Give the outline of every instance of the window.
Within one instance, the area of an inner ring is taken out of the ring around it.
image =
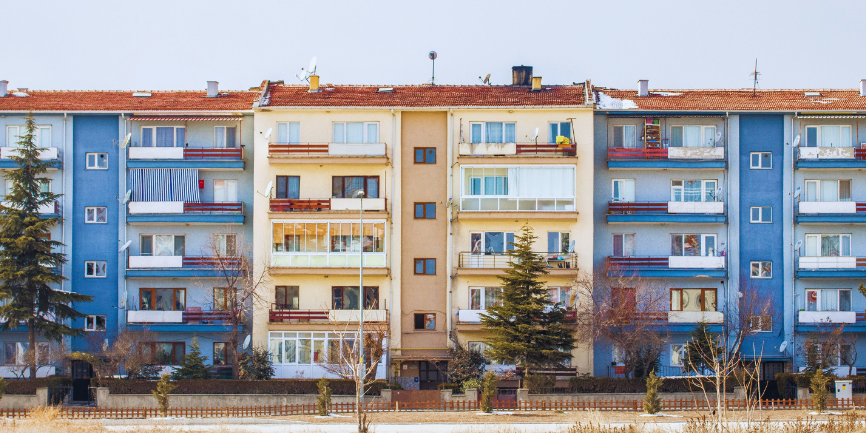
[[[277,310],[295,310],[299,309],[299,286],[275,286],[275,306]]]
[[[806,246],[804,256],[831,257],[843,256],[844,257],[851,256],[851,234],[806,234]]]
[[[237,127],[216,126],[214,129],[214,148],[237,148]]]
[[[414,162],[417,164],[436,164],[436,148],[414,148]]]
[[[486,345],[484,342],[476,341],[470,341],[467,343],[467,347],[469,351],[473,351],[479,353],[483,353],[486,349]]]
[[[548,232],[548,242],[547,253],[568,253],[573,251],[570,239],[570,233],[566,232]]]
[[[750,169],[772,169],[772,152],[750,152]]]
[[[90,332],[101,331],[106,331],[106,315],[89,315],[85,317],[85,322],[84,331]]]
[[[750,329],[752,333],[761,332],[772,332],[772,315],[752,315],[750,318]]]
[[[307,222],[291,223],[273,222],[273,228],[274,252],[301,253],[355,253],[360,252],[362,239],[360,223],[354,222],[333,223],[321,222]],[[379,253],[384,252],[384,243],[385,237],[384,222],[372,223],[365,222],[363,228],[363,238],[364,252]]]
[[[671,289],[670,311],[683,311],[687,312],[708,311],[716,311],[716,289]]]
[[[108,168],[107,153],[86,153],[86,169],[91,170],[102,170]]]
[[[562,307],[570,310],[576,307],[577,295],[576,291],[572,290],[572,287],[563,286],[565,287],[548,287],[550,303],[558,304]]]
[[[291,199],[299,199],[299,184],[300,176],[276,176],[276,198]]]
[[[671,344],[670,347],[670,366],[683,366],[683,344]]]
[[[107,223],[107,207],[85,207],[85,223]]]
[[[229,344],[225,342],[213,342],[213,350],[212,365],[226,365],[228,358],[228,350]]]
[[[358,198],[360,192],[364,192],[363,198],[379,198],[379,176],[332,176],[332,198]]]
[[[223,257],[237,257],[236,242],[236,234],[214,234],[214,246],[216,250],[216,253]]]
[[[166,311],[181,311],[185,310],[186,301],[185,296],[186,289],[171,289],[141,288],[139,291],[139,310]]]
[[[146,359],[150,359],[151,362],[157,365],[181,365],[183,357],[185,356],[185,342],[150,342],[148,343],[142,343],[142,351]]]
[[[417,259],[417,257],[414,261],[414,275],[436,275],[436,259],[432,258],[425,258]]]
[[[479,233],[470,233],[470,249],[471,253],[476,254],[484,253],[489,254],[495,253],[504,254],[509,251],[513,250],[514,233],[510,232],[487,232]]]
[[[353,333],[299,332],[292,332],[270,331],[268,335],[269,339],[268,349],[271,362],[280,365],[290,364],[301,365],[308,365],[326,362],[326,356],[335,362],[342,357],[348,357],[348,352],[341,355],[341,351],[353,348],[357,341],[357,334]],[[383,363],[385,356],[380,356],[378,362]],[[367,351],[369,360],[372,356]]]
[[[141,147],[183,147],[185,144],[185,127],[142,127],[141,132]]]
[[[502,288],[498,287],[469,287],[470,303],[470,310],[485,310],[490,307],[502,305]]]
[[[613,257],[633,257],[635,254],[635,234],[613,234]]]
[[[231,292],[228,288],[220,287],[213,287],[213,311],[226,311],[230,309],[231,305],[231,300],[229,297]]]
[[[767,279],[772,278],[772,261],[751,261],[751,278],[756,279]]]
[[[26,134],[27,127],[23,125],[17,126],[7,126],[7,134],[6,147],[11,148],[19,148],[19,142]],[[51,147],[51,130],[50,126],[36,126],[34,130],[34,142],[38,148],[46,148]]]
[[[574,179],[574,167],[560,166],[535,166],[499,167],[495,166],[477,167],[462,167],[462,182],[461,209],[472,211],[556,211],[574,211],[575,184]]]
[[[516,124],[507,122],[470,122],[470,143],[512,143],[516,142]]]
[[[414,330],[435,330],[436,326],[435,313],[416,313],[414,316]]]
[[[185,235],[141,235],[141,250],[140,254],[143,256],[185,256]]]
[[[806,192],[804,201],[811,202],[848,202],[852,201],[851,194],[851,180],[805,180]]]
[[[611,290],[611,309],[616,311],[625,312],[634,311],[637,305],[636,298],[636,292],[634,288],[613,287]]]
[[[85,261],[85,278],[106,278],[106,271],[107,261]]]
[[[337,310],[359,310],[359,290],[358,286],[337,286],[332,288],[332,309]],[[364,286],[364,309],[369,310],[374,310],[379,308],[379,287]]]
[[[550,122],[549,125],[549,131],[548,144],[555,144],[558,136],[562,136],[568,138],[572,143],[573,141],[571,135],[571,122]]]
[[[215,179],[213,182],[213,200],[217,203],[238,203],[238,185],[236,180]]]
[[[414,203],[414,219],[436,219],[436,203]]]
[[[717,235],[713,234],[671,234],[671,256],[716,256],[716,245]]]
[[[51,185],[52,187],[52,180],[40,180],[40,193],[50,193],[52,190]],[[11,194],[13,189],[14,183],[12,180],[7,179],[5,182],[6,190],[6,194]]]
[[[671,136],[670,147],[714,147],[716,139],[716,126],[705,126],[692,125],[688,126],[671,126]]]
[[[851,311],[851,289],[806,289],[806,311]]]
[[[26,364],[26,359],[29,348],[29,342],[4,342],[4,348],[3,365],[22,365]],[[46,342],[37,342],[37,351],[41,361],[47,361],[47,358],[50,353],[50,345]]]
[[[632,125],[613,126],[613,148],[637,148],[636,137],[636,127]]]
[[[756,207],[750,207],[750,223],[772,223],[772,208],[769,206],[758,206]]]
[[[717,180],[671,180],[671,201],[676,202],[712,202],[717,200],[717,188],[718,184]]]
[[[333,125],[333,143],[349,143],[353,144],[368,143],[379,143],[378,122],[335,122]]]
[[[852,147],[852,126],[841,126],[827,125],[825,126],[806,126],[806,138],[805,147]]]
[[[634,202],[635,198],[635,179],[612,179],[612,202]]]
[[[286,122],[284,123],[277,123],[277,144],[300,144],[300,122]]]

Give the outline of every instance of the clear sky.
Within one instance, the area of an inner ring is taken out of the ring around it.
[[[10,80],[10,88],[51,89],[204,89],[206,80],[219,80],[221,89],[246,89],[268,79],[297,83],[295,76],[316,55],[321,82],[339,84],[418,84],[430,81],[431,65],[427,52],[437,50],[436,82],[442,84],[478,84],[478,77],[490,73],[494,84],[510,84],[510,66],[528,64],[545,83],[569,83],[590,78],[595,85],[635,89],[637,79],[649,78],[650,88],[707,88],[752,87],[751,72],[757,57],[761,88],[855,88],[866,75],[866,1],[736,0],[713,2],[700,0],[584,1],[521,0],[517,1],[431,0],[376,1],[281,0],[104,0],[0,0],[0,38],[5,43],[0,79]]]

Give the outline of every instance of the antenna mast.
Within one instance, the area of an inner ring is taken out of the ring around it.
[[[756,59],[754,72],[749,75],[753,76],[754,81],[753,82],[753,96],[756,96],[756,89],[758,82],[758,78],[760,74],[757,69],[757,59]]]
[[[431,85],[435,85],[435,60],[437,57],[437,53],[434,51],[430,51],[428,55],[428,56],[432,61],[432,72]]]

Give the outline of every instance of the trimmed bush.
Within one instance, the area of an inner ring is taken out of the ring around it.
[[[658,389],[664,380],[654,375],[654,371],[650,373],[646,380],[646,384],[647,392],[644,399],[643,408],[647,414],[655,414],[661,411],[661,399],[658,393]]]
[[[810,388],[812,384],[812,379],[815,374],[813,371],[806,373],[779,373],[775,375],[778,390],[782,398],[796,398],[796,392],[791,388]],[[855,387],[866,387],[866,377],[860,376],[852,376],[847,378],[852,380]],[[836,377],[832,375],[826,375],[831,379],[827,387],[827,391],[833,391],[832,384]]]
[[[272,379],[255,381],[249,380],[180,380],[173,383],[178,386],[172,394],[269,394],[274,395],[301,394],[318,395],[317,379]],[[108,387],[111,394],[149,394],[156,389],[157,382],[151,381],[138,381],[123,379],[102,379],[99,383],[103,386]],[[328,380],[333,395],[355,395],[355,381],[342,379]],[[387,387],[385,381],[378,381],[366,387],[366,395],[379,395],[381,390]]]
[[[5,391],[5,395],[36,395],[36,388],[46,388],[50,386],[65,385],[71,385],[71,378],[67,376],[51,376],[44,378],[39,378],[32,380],[20,380],[8,379],[4,381],[7,383]]]
[[[555,377],[541,374],[529,374],[524,379],[524,388],[528,389],[530,394],[544,394],[553,392],[555,384]]]
[[[569,387],[566,391],[570,393],[636,393],[645,394],[647,390],[645,378],[614,378],[592,377],[574,377],[569,380]],[[701,390],[696,385],[695,381],[700,379],[673,378],[665,379],[659,387],[658,392],[668,393],[673,392],[695,392]],[[733,392],[736,381],[730,378],[726,385],[726,392]],[[707,377],[705,388],[709,391],[715,392],[715,387],[711,379]]]

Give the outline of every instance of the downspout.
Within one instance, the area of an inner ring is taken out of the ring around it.
[[[397,150],[396,127],[396,115],[394,109],[391,109],[392,121],[392,139],[391,162],[392,172],[390,182],[391,186],[390,191],[391,199],[391,223],[389,224],[388,251],[387,257],[388,259],[388,269],[392,270],[393,254],[393,249],[392,249],[394,233],[394,220],[393,215],[394,211],[395,179],[396,175],[394,172],[395,159],[398,155]],[[386,378],[389,383],[392,379],[392,371],[391,364],[392,356],[391,349],[392,335],[387,339],[386,360],[385,364],[386,368]],[[391,300],[392,313],[394,309],[394,284],[393,271],[389,272],[391,280],[389,286],[389,300]],[[393,322],[393,314],[389,315],[389,322]],[[399,211],[402,211],[402,207],[400,207]]]
[[[124,288],[120,305],[121,307],[122,320],[118,320],[126,325],[126,318],[128,307],[128,280],[125,274],[128,264],[122,255],[118,263],[118,269],[124,269]],[[124,197],[127,190],[127,185],[128,173],[126,165],[126,150],[123,148],[119,148],[119,156],[123,161],[123,171],[121,174],[118,166],[122,185],[123,185],[121,197]],[[118,214],[123,216],[123,242],[128,241],[128,224],[126,223],[127,211],[127,207],[120,198],[120,208],[124,209]],[[123,136],[130,133],[130,119],[125,117],[121,112],[121,117],[124,122],[124,132]],[[124,256],[128,254],[128,249],[122,252]]]
[[[67,148],[71,149],[72,146],[67,146],[67,113],[64,112],[63,117],[63,144],[64,148],[63,155],[63,162],[62,160],[63,168],[61,178],[61,189],[63,199],[65,203],[67,197],[66,192],[66,184],[65,180],[67,171]],[[67,206],[62,206],[61,212],[61,216],[63,223],[61,233],[62,252],[65,256],[67,251],[65,237],[67,225],[66,216]],[[61,280],[61,291],[64,291],[65,284],[65,280]],[[63,275],[64,271],[61,271],[61,275]]]
[[[453,107],[449,111],[450,121],[447,126],[447,131],[448,135],[446,152],[447,156],[446,198],[446,214],[447,226],[446,249],[446,268],[448,273],[446,283],[446,326],[448,334],[446,338],[446,347],[451,348],[453,343],[450,337],[452,329],[452,318],[453,280],[452,276],[453,258],[452,250],[453,246],[452,219],[452,211],[454,204],[452,198],[453,193],[452,189],[453,177],[453,144],[454,120]]]
[[[731,286],[730,282],[731,278],[731,247],[733,243],[730,234],[730,227],[731,223],[730,219],[731,187],[731,177],[730,172],[731,156],[730,149],[731,141],[729,136],[730,128],[729,124],[730,116],[729,112],[725,112],[725,140],[728,144],[725,148],[728,164],[728,170],[722,171],[725,178],[725,193],[728,197],[728,221],[725,226],[727,246],[726,247],[726,266],[728,270],[727,277],[727,281],[722,280],[726,303],[725,310],[729,312],[733,310],[730,304],[732,295],[733,294],[729,293]],[[730,349],[727,343],[731,336],[730,321],[733,319],[729,317],[725,321],[727,329],[724,329],[726,342],[725,343],[725,351],[729,353]],[[737,304],[737,317],[739,317],[739,307]],[[737,286],[738,295],[740,291],[739,284]],[[738,150],[737,154],[739,154],[739,139],[738,142]],[[740,204],[738,203],[738,211],[740,211]],[[738,296],[734,299],[739,300]],[[738,254],[740,252],[738,247]]]
[[[796,244],[796,225],[795,223],[796,215],[794,214],[796,197],[794,197],[795,185],[795,178],[796,172],[795,168],[796,160],[796,154],[797,150],[791,145],[791,151],[792,155],[791,160],[792,162],[791,167],[792,171],[790,192],[792,200],[792,223],[791,240],[789,248],[791,248],[792,278],[792,307],[791,311],[792,317],[791,339],[792,355],[792,369],[794,366],[795,360],[793,355],[796,344],[796,321],[797,317],[796,300],[796,264],[797,257],[794,253],[793,248]],[[797,113],[795,110],[791,123],[791,136],[792,144],[795,139],[794,132],[795,134],[794,123],[797,118]],[[800,253],[798,249],[797,255]]]

